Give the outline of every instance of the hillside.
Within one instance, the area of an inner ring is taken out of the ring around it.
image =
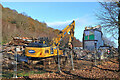
[[[25,37],[48,37],[49,39],[53,39],[51,38],[56,37],[56,34],[60,32],[59,31],[58,29],[54,29],[50,27],[48,27],[46,23],[42,22],[40,22],[37,20],[32,19],[31,17],[26,15],[27,14],[22,13],[18,13],[16,10],[12,10],[8,8],[4,8],[2,5],[2,31],[3,39],[3,43],[5,43],[9,42],[12,38],[12,37],[16,36]],[[74,43],[76,43],[76,46],[78,46],[82,43],[79,41],[78,42],[75,38]],[[67,42],[67,38],[66,40],[63,41]]]

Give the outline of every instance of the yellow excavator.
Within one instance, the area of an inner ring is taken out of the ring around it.
[[[32,58],[45,58],[57,56],[57,50],[59,53],[59,55],[63,55],[63,50],[62,50],[59,48],[60,42],[62,39],[63,38],[68,34],[66,33],[70,33],[69,38],[69,43],[68,44],[69,48],[73,49],[72,48],[72,43],[74,35],[75,23],[74,19],[71,24],[67,25],[62,31],[60,31],[56,38],[53,38],[53,41],[51,42],[53,42],[51,46],[46,45],[46,41],[38,42],[36,42],[28,44],[28,46],[26,46],[25,51],[25,56]]]

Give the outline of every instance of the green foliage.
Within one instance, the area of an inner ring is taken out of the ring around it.
[[[7,36],[3,36],[2,44],[8,43],[7,42]]]
[[[17,23],[16,26],[16,28],[19,28],[20,27]]]
[[[4,40],[2,41],[2,45],[8,42]]]
[[[16,21],[14,20],[10,22],[13,24],[16,24]]]
[[[8,78],[9,78],[13,77],[13,73],[8,71],[4,72],[3,70],[2,73],[2,77],[5,78],[3,77]]]
[[[17,73],[18,77],[28,76],[34,74],[41,74],[46,72],[43,71],[28,71],[30,72],[22,71],[18,71]]]
[[[44,71],[28,71],[30,72],[24,71],[17,71],[17,76],[19,77],[28,76],[34,74],[41,74],[46,72]],[[15,73],[16,75],[16,72],[12,71],[3,71],[2,73],[2,77],[5,78],[12,78]]]

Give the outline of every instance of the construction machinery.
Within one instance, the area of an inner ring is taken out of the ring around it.
[[[25,51],[25,56],[32,58],[46,58],[51,57],[54,56],[52,57],[59,55],[57,54],[58,52],[60,56],[61,55],[63,55],[63,50],[62,50],[59,48],[60,42],[62,39],[63,38],[68,34],[66,33],[70,33],[69,37],[69,41],[68,45],[71,50],[72,48],[72,43],[74,35],[75,23],[74,19],[71,24],[67,25],[62,31],[60,31],[56,38],[53,38],[52,45],[48,46],[46,41],[44,40],[38,42],[34,42],[27,45],[29,46],[26,46]]]

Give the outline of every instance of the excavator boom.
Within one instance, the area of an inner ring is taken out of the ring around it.
[[[68,34],[66,33],[70,33],[69,42],[72,42],[72,38],[74,37],[74,33],[75,25],[75,21],[73,19],[73,22],[69,25],[68,25],[61,31],[60,32],[57,36],[57,38],[53,39],[56,41],[54,41],[57,47],[58,45],[59,47],[61,39],[63,38]]]

